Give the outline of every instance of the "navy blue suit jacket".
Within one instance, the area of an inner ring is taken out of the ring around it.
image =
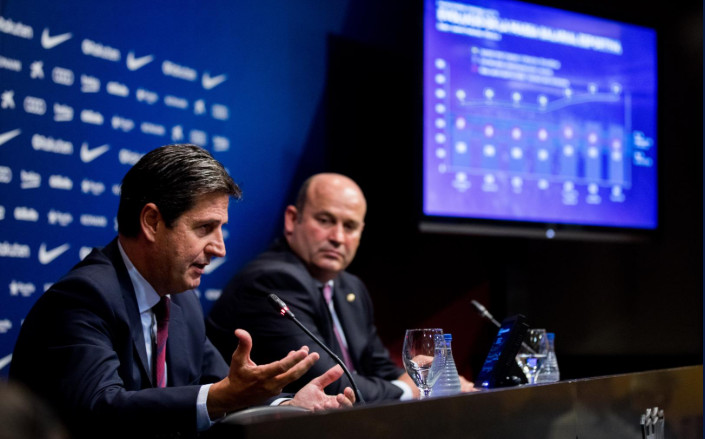
[[[258,363],[267,363],[282,358],[290,351],[306,345],[313,351],[319,352],[321,357],[303,377],[286,387],[285,391],[294,392],[335,364],[334,360],[316,344],[295,324],[277,313],[265,296],[274,292],[286,303],[300,321],[342,359],[342,353],[333,331],[333,325],[327,306],[315,279],[310,275],[302,261],[292,252],[284,241],[280,240],[248,265],[230,281],[211,310],[206,321],[207,334],[225,358],[229,358],[238,342],[233,335],[234,328],[242,328],[250,332],[253,338],[252,359]],[[373,306],[367,289],[359,278],[347,272],[341,272],[335,280],[334,304],[349,346],[349,352],[356,371],[354,377],[366,402],[400,398],[402,390],[390,382],[405,372],[392,361],[378,335],[373,319]],[[324,390],[330,394],[340,393],[350,383],[344,375]]]
[[[146,436],[196,436],[196,400],[200,385],[221,380],[228,372],[228,365],[206,337],[201,306],[195,294],[191,291],[173,295],[167,347],[168,388],[154,388],[146,357],[144,337],[134,290],[115,240],[103,249],[96,249],[40,297],[24,321],[14,350],[9,377],[22,382],[49,401],[59,412],[76,438],[120,436],[135,438],[143,430]]]

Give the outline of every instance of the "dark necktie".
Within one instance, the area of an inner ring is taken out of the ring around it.
[[[354,370],[354,368],[346,345],[343,340],[343,339],[339,330],[339,322],[332,303],[332,289],[330,284],[326,283],[323,288],[323,294],[332,316],[333,320],[333,330],[343,355],[343,360],[350,371]]]
[[[170,309],[170,300],[168,296],[163,296],[158,304],[153,307],[157,323],[156,350],[155,348],[153,367],[154,365],[154,376],[156,386],[162,388],[166,386],[166,344],[168,336],[168,328]]]

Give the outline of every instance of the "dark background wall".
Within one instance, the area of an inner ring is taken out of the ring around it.
[[[81,73],[100,66],[97,75],[136,87],[145,85],[180,95],[190,85],[158,75],[147,78],[150,69],[159,70],[157,61],[137,73],[80,54],[80,38],[90,38],[120,48],[184,63],[200,70],[228,73],[228,80],[216,89],[198,94],[230,107],[230,119],[216,132],[230,138],[230,150],[216,153],[244,190],[244,200],[231,204],[227,259],[204,279],[202,301],[205,311],[230,276],[269,244],[280,231],[282,212],[301,182],[312,173],[325,170],[344,172],[358,181],[368,197],[369,211],[361,249],[349,270],[363,277],[374,297],[380,334],[395,358],[399,356],[404,328],[434,325],[454,333],[455,358],[465,376],[475,376],[496,331],[470,308],[471,298],[483,302],[498,319],[518,312],[527,315],[531,324],[555,331],[563,376],[567,378],[702,362],[702,5],[693,1],[654,8],[623,0],[608,2],[538,0],[543,4],[656,28],[659,42],[659,169],[661,173],[660,229],[650,240],[638,243],[563,241],[419,233],[417,225],[417,157],[421,146],[421,2],[417,0],[263,0],[259,2],[131,0],[106,4],[87,0],[0,0],[0,15],[35,27],[35,38],[29,42],[0,32],[0,55],[21,59],[28,65],[37,56],[45,60],[47,71],[55,63]],[[92,145],[108,143],[113,147],[96,166],[100,174],[123,174],[128,167],[116,163],[119,147],[145,152],[170,141],[135,133],[121,134],[74,123],[61,133],[51,118],[24,114],[19,99],[24,94],[44,97],[51,104],[60,85],[19,82],[16,72],[0,69],[0,90],[15,88],[18,109],[0,109],[0,133],[28,124],[22,135],[0,148],[0,164],[8,165],[20,152],[28,155],[27,166],[79,163],[75,156],[58,159],[32,149],[29,139],[34,131]],[[21,319],[43,288],[77,262],[79,247],[105,245],[115,232],[110,228],[90,231],[77,225],[69,231],[81,237],[65,255],[47,266],[37,264],[33,245],[31,261],[0,258],[0,375],[5,375]],[[37,224],[19,224],[20,234],[5,236],[17,223],[10,217],[14,201],[5,186],[0,186],[0,203],[7,213],[0,221],[0,241],[47,240],[49,247],[62,245],[66,231],[47,224],[44,216],[53,200],[35,200],[43,218]],[[39,33],[48,26],[53,33],[74,32],[74,38],[48,53],[39,47]],[[87,205],[113,212],[118,198],[108,193],[99,198],[78,194],[73,205],[82,210]],[[30,296],[13,294],[9,284],[15,280],[35,286]],[[117,98],[107,96],[102,103],[112,112]],[[24,47],[38,50],[29,56]]]
[[[374,295],[380,332],[394,354],[400,352],[402,328],[429,325],[439,326],[454,334],[455,357],[465,375],[475,376],[497,330],[487,321],[482,320],[470,305],[471,298],[483,302],[498,319],[520,312],[528,317],[531,325],[554,330],[564,378],[702,363],[702,167],[702,6],[694,2],[674,8],[645,8],[629,2],[552,2],[543,4],[656,28],[658,34],[659,62],[659,116],[660,226],[656,234],[641,242],[533,240],[520,238],[423,234],[417,230],[418,197],[415,155],[420,148],[420,26],[416,6],[402,2],[385,2],[384,6],[355,2],[350,8],[344,33],[328,38],[327,105],[323,108],[326,120],[327,166],[355,177],[368,196],[369,208],[363,244],[351,270],[364,277]]]

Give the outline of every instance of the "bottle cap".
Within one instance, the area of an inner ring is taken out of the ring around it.
[[[447,341],[452,341],[452,334],[448,333],[444,333],[444,340]]]
[[[548,331],[547,336],[548,340],[550,341],[554,341],[555,337],[555,333],[549,332]]]

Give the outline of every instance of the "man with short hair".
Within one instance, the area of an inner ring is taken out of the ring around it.
[[[418,396],[418,390],[408,375],[391,360],[377,333],[373,318],[373,306],[367,289],[359,278],[345,271],[355,256],[363,230],[366,211],[366,200],[361,190],[353,180],[340,174],[325,173],[312,176],[302,185],[295,205],[288,205],[284,215],[284,240],[277,240],[271,248],[260,255],[231,280],[212,309],[206,321],[208,336],[224,356],[238,342],[232,335],[232,328],[243,328],[251,332],[254,342],[252,354],[255,361],[267,361],[289,351],[295,345],[310,340],[294,323],[274,312],[265,296],[274,292],[287,304],[300,321],[347,363],[353,374],[363,397],[367,402]],[[321,359],[302,379],[287,386],[286,390],[293,391],[335,363],[331,357],[314,345],[311,349],[320,353]],[[326,390],[336,392],[349,383],[344,376]]]
[[[293,348],[269,364],[257,365],[249,358],[253,340],[245,330],[233,331],[239,345],[229,357],[230,368],[206,337],[201,307],[194,291],[212,258],[225,256],[222,226],[227,223],[229,198],[240,198],[240,190],[220,163],[203,149],[194,145],[168,145],[149,152],[128,171],[123,180],[118,215],[118,237],[102,249],[96,249],[41,296],[24,321],[13,355],[9,378],[22,382],[53,405],[64,418],[74,437],[142,437],[171,436],[194,437],[226,413],[271,401],[288,384],[300,377],[318,360],[318,354],[309,352],[307,346]],[[325,371],[284,403],[312,409],[351,406],[355,399],[351,388],[329,397],[322,389],[342,375],[340,367]]]

